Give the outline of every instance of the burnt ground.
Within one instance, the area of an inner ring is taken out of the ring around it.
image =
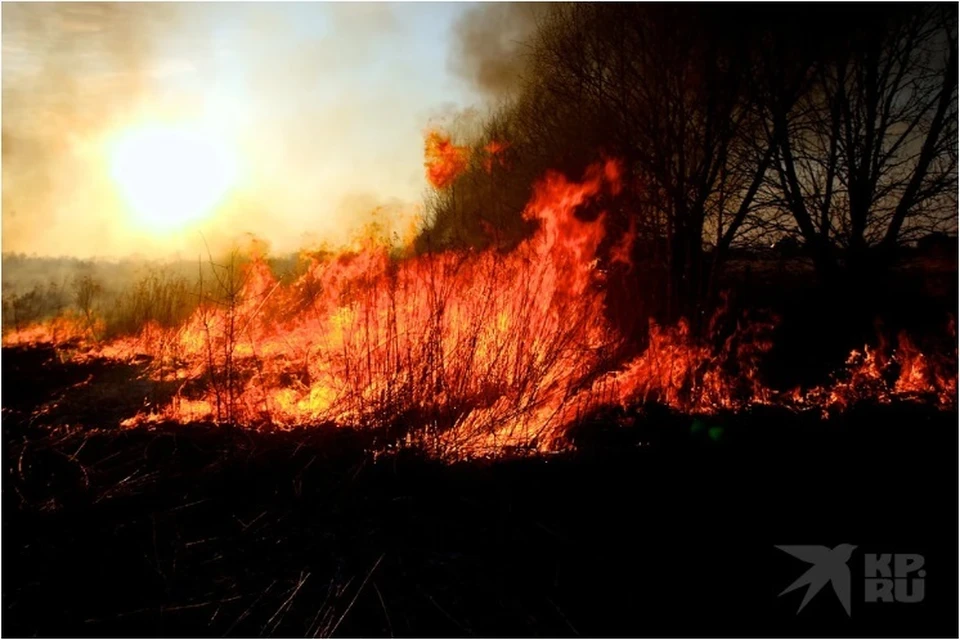
[[[74,403],[70,390],[101,381],[132,381],[137,368],[101,362],[69,366],[42,349],[3,349],[3,636],[504,636],[910,636],[958,635],[957,414],[917,404],[862,405],[829,420],[768,409],[702,420],[651,407],[615,422],[610,415],[579,435],[576,454],[444,465],[406,452],[373,458],[368,434],[320,426],[295,432],[262,433],[213,425],[167,426],[121,430],[115,426],[130,410],[106,383],[93,403]],[[798,614],[803,591],[777,596],[810,566],[773,546],[843,544],[859,545],[848,563],[852,576],[852,616],[848,617],[828,585]],[[918,603],[864,603],[864,553],[919,553],[925,557],[924,600]],[[55,399],[57,407],[46,416],[30,416],[36,407]]]

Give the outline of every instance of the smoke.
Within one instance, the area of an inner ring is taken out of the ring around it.
[[[490,3],[475,7],[462,16],[454,26],[454,37],[448,59],[449,68],[487,97],[498,98],[512,96],[520,87],[528,64],[527,47],[540,19],[550,10],[550,3]]]
[[[2,7],[2,43],[3,65],[2,98],[2,132],[3,228],[4,248],[31,245],[30,239],[44,235],[47,242],[61,251],[96,234],[105,240],[102,224],[106,222],[101,181],[88,156],[95,136],[127,113],[136,103],[147,98],[148,79],[153,72],[150,49],[155,30],[171,29],[175,23],[175,6],[167,4],[55,4],[5,3]],[[82,216],[85,224],[57,225],[58,221]]]
[[[296,251],[304,244],[343,244],[364,230],[372,210],[404,217],[390,224],[404,228],[425,188],[422,132],[431,107],[450,97],[443,67],[444,44],[434,44],[427,26],[448,34],[450,24],[437,24],[435,5],[341,4],[126,3],[122,4],[3,4],[2,156],[3,164],[3,251],[87,257],[206,255],[207,246],[216,250],[249,233],[265,239],[278,252]],[[215,127],[238,153],[240,178],[214,213],[187,228],[161,232],[140,226],[110,177],[105,142],[124,132],[157,123],[196,122]]]

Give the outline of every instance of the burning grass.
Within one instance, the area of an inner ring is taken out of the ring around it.
[[[173,390],[166,401],[145,407],[123,424],[210,421],[251,426],[289,427],[323,423],[384,431],[395,441],[416,446],[444,459],[503,453],[507,450],[549,451],[567,447],[567,431],[604,407],[660,403],[682,412],[707,414],[773,403],[797,410],[838,411],[864,398],[884,402],[899,397],[919,397],[941,406],[953,406],[956,395],[956,350],[924,353],[904,334],[894,343],[856,351],[830,381],[814,388],[778,390],[765,385],[760,373],[763,356],[771,349],[775,319],[738,317],[725,307],[716,314],[705,340],[692,335],[684,321],[673,327],[651,325],[647,349],[632,355],[605,314],[604,271],[598,267],[598,249],[605,236],[604,213],[585,221],[576,212],[620,188],[620,167],[614,160],[592,166],[578,183],[551,172],[537,186],[523,216],[539,229],[513,251],[449,251],[397,258],[389,246],[371,241],[357,251],[310,256],[304,273],[287,284],[276,278],[262,256],[211,265],[213,277],[201,278],[194,291],[177,282],[147,282],[125,299],[127,323],[83,312],[7,334],[5,344],[45,342],[73,346],[60,352],[68,357],[150,362],[146,375],[153,383]]]
[[[465,146],[458,146],[453,143],[448,135],[438,131],[429,131],[426,137],[425,144],[425,165],[428,179],[431,185],[439,189],[448,188],[467,168],[470,156],[470,149]]]

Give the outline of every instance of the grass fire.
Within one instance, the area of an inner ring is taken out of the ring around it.
[[[957,7],[920,4],[882,8],[761,6],[749,16],[724,5],[249,5],[10,4],[3,7],[3,412],[6,635],[606,636],[854,634],[937,635],[956,632],[957,318]],[[872,617],[856,562],[852,604],[818,595],[801,613],[785,591],[794,570],[777,545],[840,545],[871,553],[921,554],[931,569],[925,602]]]

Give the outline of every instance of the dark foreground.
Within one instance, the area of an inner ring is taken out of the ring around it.
[[[3,636],[414,636],[807,636],[957,636],[958,558],[957,414],[918,405],[862,406],[829,421],[772,409],[701,421],[648,408],[630,428],[599,425],[581,435],[577,454],[446,466],[408,454],[371,458],[367,435],[323,427],[294,433],[261,433],[204,425],[118,431],[110,403],[92,407],[82,426],[49,427],[49,420],[30,418],[30,410],[87,376],[84,371],[51,371],[38,353],[4,349]],[[777,597],[810,566],[773,545],[835,545],[858,545],[851,558],[852,615],[848,617],[829,584],[798,614],[804,589]],[[925,559],[924,600],[918,603],[864,603],[864,558],[866,553],[921,553]]]

